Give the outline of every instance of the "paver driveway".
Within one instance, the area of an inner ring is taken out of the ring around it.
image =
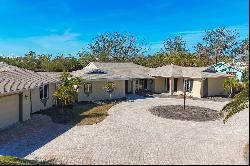
[[[216,121],[204,122],[181,121],[177,120],[164,119],[153,115],[147,110],[153,106],[162,105],[182,104],[183,100],[177,99],[151,98],[146,99],[140,99],[133,102],[124,102],[114,106],[109,111],[109,115],[104,121],[99,124],[88,126],[75,126],[32,153],[26,156],[27,159],[47,160],[54,159],[57,163],[72,164],[245,164],[242,152],[242,145],[247,142],[249,136],[249,115],[248,111],[241,112],[231,119],[224,125],[221,120]],[[194,100],[187,100],[187,105],[197,105],[220,110],[225,103],[221,102],[214,102]]]

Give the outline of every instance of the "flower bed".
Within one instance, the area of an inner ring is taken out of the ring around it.
[[[151,109],[150,108],[150,112],[154,115],[164,118],[169,119],[179,120],[188,121],[211,121],[218,120],[222,118],[223,118],[223,114],[219,112],[216,110],[212,110],[212,109],[194,106],[186,106],[185,111],[184,108],[182,105],[170,105],[168,106],[158,106]]]

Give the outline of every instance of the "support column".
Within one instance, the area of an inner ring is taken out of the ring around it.
[[[174,86],[174,79],[175,78],[171,77],[169,79],[170,82],[169,83],[170,88],[169,89],[169,94],[172,95],[173,95],[174,88],[173,90]]]

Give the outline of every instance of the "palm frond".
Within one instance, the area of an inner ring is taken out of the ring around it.
[[[226,113],[226,116],[223,121],[224,123],[231,117],[237,113],[249,107],[249,91],[245,90],[246,91],[243,91],[236,95],[234,99],[229,103],[224,106],[222,110],[222,111]]]

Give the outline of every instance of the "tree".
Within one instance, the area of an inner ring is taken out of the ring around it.
[[[109,34],[109,33],[98,36],[94,39],[92,43],[88,44],[91,51],[91,54],[95,56],[98,60],[102,62],[113,61],[119,62],[120,61],[127,61],[131,59],[129,58],[135,57],[145,52],[146,50],[144,41],[138,42],[136,37],[132,35],[126,35],[115,32],[116,33]]]
[[[223,107],[222,112],[226,113],[226,115],[223,121],[224,123],[231,117],[237,113],[246,109],[249,108],[249,71],[248,71],[249,69],[245,70],[246,76],[242,86],[243,90],[238,94],[234,97],[234,99]]]
[[[241,41],[240,41],[238,46],[234,49],[234,53],[239,56],[237,58],[240,60],[247,62],[249,61],[249,36],[247,37]]]
[[[40,54],[42,55],[38,55],[38,65],[40,70],[42,71],[49,72],[53,71],[53,65],[51,60],[52,56],[53,55],[48,55]]]
[[[88,52],[84,51],[82,51],[78,53],[80,63],[83,67],[87,65],[91,62],[96,62],[97,60],[96,56],[93,55]]]
[[[115,89],[115,84],[112,82],[107,82],[104,86],[105,91],[109,93],[110,97],[111,100],[111,96],[113,92]]]
[[[165,40],[163,44],[164,45],[163,52],[169,54],[183,52],[187,52],[186,46],[186,42],[183,40],[182,36],[176,36],[173,40],[169,38],[170,39]]]
[[[74,101],[74,97],[75,93],[79,87],[83,82],[83,79],[77,77],[75,78],[67,72],[63,72],[60,77],[61,83],[56,90],[53,95],[55,98],[61,102],[62,110],[63,111],[64,106],[70,104]]]
[[[25,55],[23,59],[23,64],[22,66],[26,69],[34,71],[37,70],[37,64],[36,53],[32,51],[28,51],[30,52],[26,54]]]
[[[203,38],[203,42],[202,46],[207,52],[209,56],[209,58],[215,58],[215,62],[217,63],[219,59],[220,58],[226,56],[231,56],[231,58],[234,58],[235,57],[234,50],[237,45],[237,43],[236,38],[238,37],[238,33],[234,30],[230,30],[225,28],[217,28],[217,29],[206,31],[204,36]]]
[[[229,97],[233,97],[234,95],[234,91],[236,91],[240,89],[240,84],[238,80],[236,78],[232,77],[233,78],[227,78],[224,83],[224,88],[227,92],[228,90],[230,94],[229,93]]]
[[[212,59],[210,59],[209,53],[209,49],[205,47],[202,43],[197,43],[195,47],[196,52],[196,56],[202,61],[203,61],[205,66],[209,66],[210,63]]]

